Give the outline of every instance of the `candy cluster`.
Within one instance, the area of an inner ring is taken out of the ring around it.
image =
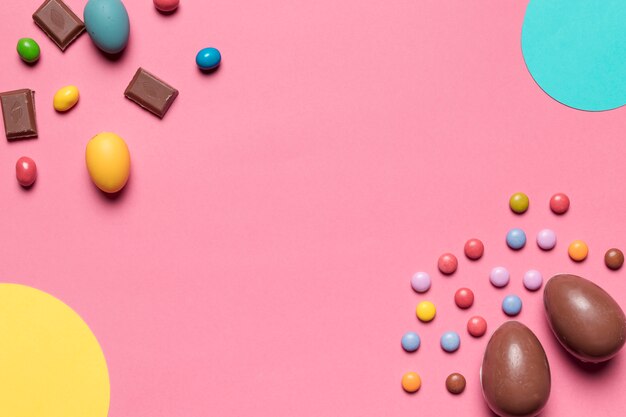
[[[32,16],[35,23],[60,50],[64,51],[86,31],[94,44],[107,56],[117,56],[125,50],[130,37],[130,18],[122,0],[88,0],[83,11],[84,22],[61,0],[45,0]],[[86,152],[87,169],[95,185],[107,194],[120,191],[126,184],[130,170],[130,159],[127,146],[123,139],[113,133],[103,132],[91,140]],[[39,137],[39,132],[36,119],[35,92],[31,89],[19,89],[0,93],[0,100],[6,137],[10,141]],[[178,90],[140,66],[124,92],[124,96],[146,110],[160,118],[164,117],[178,95]],[[80,96],[78,87],[70,85],[59,88],[52,99],[53,108],[58,112],[66,112],[76,106]],[[28,157],[21,157],[16,163],[16,178],[21,187],[28,188],[34,184],[38,174],[36,162]],[[18,40],[16,50],[22,61],[32,67],[40,58],[42,49],[35,39],[27,37]],[[211,72],[221,64],[221,53],[216,48],[208,47],[200,50],[194,59],[201,72]],[[163,14],[172,14],[179,6],[179,0],[154,0],[154,7]]]
[[[523,305],[522,298],[516,294],[508,294],[501,300],[501,309],[507,317],[514,317],[520,313]],[[509,285],[511,274],[504,266],[494,266],[488,276],[490,282],[494,287],[502,288]],[[464,254],[471,262],[479,259],[484,255],[485,244],[477,238],[471,238],[464,244]],[[451,275],[456,272],[459,264],[457,257],[451,253],[444,253],[438,258],[437,267],[443,275]],[[516,251],[524,247],[527,242],[526,234],[522,229],[514,228],[506,233],[505,242],[509,248]],[[424,323],[432,321],[436,315],[436,305],[428,300],[421,300],[416,306],[416,315],[419,321]],[[487,321],[480,314],[469,318],[466,325],[468,334],[473,337],[482,337],[487,331]],[[432,282],[431,276],[426,272],[421,271],[414,274],[411,279],[411,287],[417,293],[424,294],[431,288]],[[535,292],[542,287],[544,279],[540,271],[531,269],[524,273],[522,283],[528,291]],[[550,210],[557,215],[564,215],[570,209],[570,198],[562,193],[556,193],[549,201]],[[550,229],[543,229],[536,235],[536,244],[544,251],[550,251],[556,247],[556,233]],[[460,348],[461,336],[454,331],[445,331],[440,338],[440,346],[446,352],[454,352]],[[530,198],[525,193],[514,193],[509,200],[509,207],[514,213],[521,215],[529,209]],[[459,309],[467,309],[474,304],[474,292],[469,288],[458,288],[454,295],[454,302]],[[568,247],[567,253],[572,260],[582,263],[587,257],[589,250],[586,244],[580,240],[574,240]],[[611,248],[606,253],[604,259],[606,266],[612,270],[620,270],[624,261],[624,254],[618,248]],[[410,330],[401,337],[401,346],[407,352],[417,352],[422,341],[418,333]],[[446,380],[446,387],[452,394],[460,394],[465,387],[465,378],[457,373],[453,373]],[[402,380],[402,385],[406,392],[416,392],[421,386],[421,379],[416,372],[408,372]]]

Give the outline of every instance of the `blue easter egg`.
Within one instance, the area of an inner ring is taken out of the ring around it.
[[[84,11],[84,21],[87,32],[95,44],[103,51],[110,54],[115,54],[121,52],[126,46],[128,42],[130,27],[128,14],[124,5],[120,0],[89,0],[85,6]]]
[[[221,59],[221,55],[218,49],[210,47],[199,50],[196,56],[196,63],[199,68],[203,70],[208,70],[213,69],[220,65]]]

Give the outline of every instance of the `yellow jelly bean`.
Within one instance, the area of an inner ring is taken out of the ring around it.
[[[89,174],[93,182],[98,188],[107,193],[115,193],[121,190],[127,182],[130,172],[130,156],[128,148],[123,139],[114,133],[105,132],[97,135],[92,138],[87,145],[86,150],[86,163]]]
[[[413,393],[419,390],[421,386],[421,379],[419,375],[415,372],[408,372],[402,376],[402,386],[404,390],[410,393]]]
[[[436,310],[435,306],[432,302],[428,301],[423,301],[418,304],[416,310],[416,314],[419,320],[425,322],[432,321],[436,314]]]
[[[577,262],[580,262],[587,258],[588,252],[588,247],[585,242],[579,240],[575,240],[569,245],[568,249],[568,253],[571,259]]]
[[[54,109],[60,112],[64,112],[70,109],[75,106],[79,99],[79,92],[78,87],[71,85],[60,88],[55,94],[53,99],[53,103]]]

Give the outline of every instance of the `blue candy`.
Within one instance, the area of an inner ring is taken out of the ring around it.
[[[502,303],[502,308],[505,313],[509,316],[515,316],[519,314],[522,308],[522,301],[520,297],[512,294],[505,297]]]
[[[203,70],[210,70],[215,68],[219,66],[221,61],[221,55],[218,49],[210,47],[200,50],[196,56],[196,63],[199,68]]]
[[[85,6],[83,15],[86,29],[93,42],[103,51],[109,54],[116,54],[122,51],[128,43],[130,27],[128,14],[124,5],[120,0],[89,0]]]
[[[454,352],[459,348],[460,344],[460,336],[455,331],[449,331],[444,333],[441,337],[440,342],[442,349],[447,352]]]
[[[526,236],[524,231],[518,228],[514,228],[509,231],[506,236],[506,240],[507,244],[511,249],[518,250],[524,247],[526,243]]]
[[[421,341],[419,336],[416,332],[409,331],[402,336],[401,342],[403,349],[408,352],[412,352],[416,351],[419,347]]]

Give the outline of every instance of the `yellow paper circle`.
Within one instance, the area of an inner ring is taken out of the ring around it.
[[[107,417],[110,398],[109,376],[105,359],[98,342],[86,324],[71,308],[52,296],[33,288],[15,284],[0,284],[0,416],[21,417]]]

